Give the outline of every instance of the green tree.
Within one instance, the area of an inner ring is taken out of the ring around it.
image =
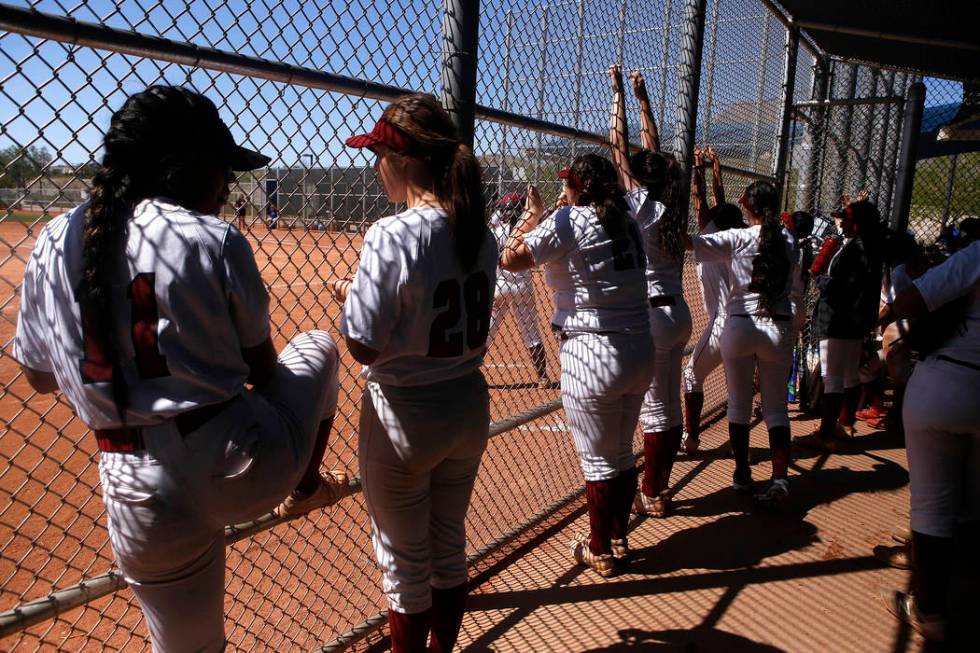
[[[4,148],[0,148],[0,187],[13,188],[25,187],[31,180],[37,178],[45,166],[51,162],[53,157],[49,151],[44,146],[34,146],[22,147],[14,145]]]

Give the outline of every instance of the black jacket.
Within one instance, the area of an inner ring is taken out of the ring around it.
[[[861,236],[857,236],[848,242],[833,261],[826,275],[817,279],[820,295],[812,316],[811,333],[818,338],[862,338],[868,334],[876,323],[879,311],[883,267],[880,255],[870,255]]]

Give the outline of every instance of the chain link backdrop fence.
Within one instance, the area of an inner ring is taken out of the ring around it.
[[[361,235],[371,222],[398,209],[387,202],[364,154],[344,148],[343,139],[374,122],[387,98],[405,89],[439,93],[443,5],[434,1],[173,2],[138,0],[70,4],[47,0],[0,5],[4,17],[28,5],[56,22],[33,17],[30,26],[0,32],[0,230],[0,339],[0,418],[0,649],[149,650],[136,601],[113,570],[98,485],[95,440],[61,397],[34,394],[9,356],[24,264],[45,221],[85,200],[110,114],[128,95],[154,83],[185,84],[212,97],[237,138],[273,157],[269,169],[240,176],[226,216],[248,235],[271,295],[276,345],[313,326],[336,332],[339,307],[323,291],[328,279],[350,275],[356,265]],[[678,96],[685,26],[683,0],[564,0],[530,3],[490,0],[481,3],[475,150],[484,165],[489,200],[536,183],[548,202],[560,191],[556,173],[578,153],[603,150],[611,96],[606,69],[613,62],[644,73],[665,150],[677,143],[683,104]],[[229,529],[226,609],[229,642],[239,650],[336,650],[362,638],[383,622],[380,580],[370,545],[368,519],[354,481],[350,496],[333,508],[282,524],[271,517]],[[555,387],[538,387],[531,360],[510,314],[489,346],[485,371],[492,390],[492,438],[478,479],[468,523],[471,560],[481,570],[502,546],[581,494],[581,476]],[[800,45],[789,103],[796,105],[788,134],[785,204],[829,214],[841,192],[868,188],[883,207],[890,206],[903,104],[879,99],[903,94],[912,76],[834,61],[825,94],[809,52]],[[716,147],[731,202],[750,181],[774,176],[784,107],[787,28],[758,0],[710,0],[706,7],[695,143]],[[915,190],[913,223],[941,227],[977,210],[977,159],[961,155],[922,162]],[[356,472],[359,370],[342,346],[342,398],[326,463]],[[536,273],[534,318],[546,348],[550,376],[558,376],[557,347],[550,334],[551,296]],[[706,323],[696,277],[689,260],[684,287],[694,318],[693,345]],[[721,412],[727,394],[720,368],[706,382],[706,418]],[[880,98],[852,105],[802,106],[826,98]],[[629,97],[630,134],[639,134],[637,106]],[[929,91],[954,97],[957,83],[931,86]],[[78,24],[119,29],[86,33]]]

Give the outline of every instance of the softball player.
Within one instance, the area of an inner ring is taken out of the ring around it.
[[[914,318],[931,311],[951,308],[956,301],[960,304],[943,318],[956,322],[951,336],[916,365],[908,385],[903,412],[911,488],[911,593],[896,592],[885,597],[888,609],[931,641],[945,640],[945,616],[956,609],[946,604],[956,555],[955,532],[966,525],[975,528],[980,521],[980,406],[975,397],[980,381],[980,242],[974,242],[915,280],[913,285],[900,293],[892,306],[897,318]]]
[[[513,312],[520,335],[535,368],[537,385],[541,388],[551,387],[552,383],[547,374],[547,366],[544,347],[542,343],[538,327],[538,317],[534,293],[533,281],[530,271],[514,272],[498,270],[497,281],[489,332],[488,341],[493,341],[501,322],[507,314]],[[501,253],[512,230],[523,211],[525,199],[521,193],[509,193],[497,201],[497,209],[491,217],[490,226]]]
[[[653,373],[653,348],[649,332],[644,277],[645,258],[640,234],[629,213],[612,164],[601,156],[591,154],[578,157],[570,168],[562,171],[568,203],[537,224],[545,211],[536,188],[530,187],[525,215],[515,228],[501,258],[501,269],[517,272],[544,264],[547,283],[553,289],[556,309],[551,322],[560,335],[561,387],[562,404],[569,421],[586,482],[586,499],[591,533],[576,537],[571,544],[573,558],[605,577],[616,573],[616,561],[628,558],[627,527],[638,477],[632,445],[643,396]]]
[[[431,95],[416,94],[402,97],[387,106],[372,132],[347,139],[348,146],[371,149],[378,157],[374,166],[390,202],[408,204],[404,212],[379,220],[366,233],[355,278],[334,283],[336,297],[345,299],[341,329],[353,357],[364,365],[365,387],[361,407],[359,456],[364,495],[373,528],[373,540],[389,604],[388,618],[394,651],[424,652],[431,627],[431,651],[451,651],[460,628],[467,591],[465,519],[478,467],[489,436],[489,394],[481,368],[488,334],[498,254],[496,244],[486,224],[480,166],[469,147],[461,144],[448,114]]]
[[[758,364],[764,418],[768,429],[772,461],[772,480],[764,492],[755,497],[766,504],[782,502],[789,494],[787,475],[790,453],[790,436],[786,387],[792,361],[791,316],[789,289],[794,257],[794,239],[784,228],[778,216],[778,200],[775,187],[770,182],[756,181],[747,187],[740,201],[751,227],[686,237],[686,245],[692,248],[697,262],[729,262],[731,286],[726,307],[726,323],[721,338],[721,348],[729,395],[728,413],[730,441],[736,464],[732,487],[739,493],[752,491],[752,482],[749,461],[749,435],[754,391],[753,372]]]
[[[861,392],[858,372],[863,339],[877,322],[883,265],[880,215],[874,204],[866,200],[850,203],[838,215],[845,241],[831,258],[826,272],[818,280],[821,290],[811,323],[811,333],[820,341],[820,358],[824,387],[819,430],[795,440],[800,445],[825,451],[836,451],[836,438],[853,435],[853,426]]]
[[[674,158],[660,153],[656,127],[642,75],[634,71],[632,78],[635,94],[640,104],[644,150],[629,156],[621,68],[615,64],[609,70],[614,96],[611,111],[610,140],[613,146],[613,158],[627,193],[627,202],[643,233],[647,261],[646,272],[651,331],[655,347],[655,374],[645,398],[640,417],[644,433],[644,470],[642,488],[636,499],[636,512],[656,517],[666,517],[670,507],[669,478],[680,444],[683,430],[680,393],[683,351],[691,335],[692,321],[683,293],[682,272],[684,251],[682,237],[686,228],[686,216],[680,215],[675,209],[680,170]]]
[[[703,383],[707,376],[722,363],[720,340],[725,324],[725,310],[730,284],[728,262],[697,263],[698,276],[707,322],[684,371],[684,413],[685,435],[681,444],[688,453],[694,453],[699,448],[700,419],[704,402]],[[694,195],[695,212],[698,222],[699,233],[708,234],[733,228],[742,228],[746,227],[738,207],[725,201],[719,158],[711,147],[695,150]],[[712,190],[713,204],[709,209],[705,193],[704,162],[706,158],[713,166]]]
[[[270,338],[269,298],[247,241],[236,228],[215,217],[227,200],[233,170],[250,170],[267,165],[270,159],[236,145],[210,99],[180,87],[154,86],[130,97],[112,117],[90,202],[50,222],[42,231],[26,268],[13,353],[33,386],[42,393],[61,389],[81,419],[94,431],[101,454],[99,468],[112,548],[118,565],[141,604],[155,652],[216,651],[223,649],[224,526],[254,519],[280,505],[281,515],[295,514],[332,503],[345,494],[346,476],[322,479],[318,471],[337,402],[337,351],[333,340],[321,330],[298,335],[277,357]]]

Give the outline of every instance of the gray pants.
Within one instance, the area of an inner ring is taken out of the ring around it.
[[[103,496],[109,519],[109,534],[116,562],[142,607],[155,652],[220,651],[224,644],[223,613],[225,556],[224,525],[252,520],[273,510],[297,484],[309,461],[319,423],[335,413],[338,393],[338,356],[335,344],[327,332],[315,331],[297,335],[282,351],[273,380],[261,390],[245,391],[210,421],[183,438],[172,421],[142,429],[146,450],[138,453],[102,453],[99,466]]]
[[[384,386],[369,381],[364,389],[360,422],[359,460],[363,492],[372,524],[372,539],[383,578],[383,587],[392,610],[411,615],[431,608],[431,587],[446,589],[458,586],[467,580],[465,520],[475,479],[489,434],[489,393],[483,375],[479,372],[437,384],[413,387]]]

